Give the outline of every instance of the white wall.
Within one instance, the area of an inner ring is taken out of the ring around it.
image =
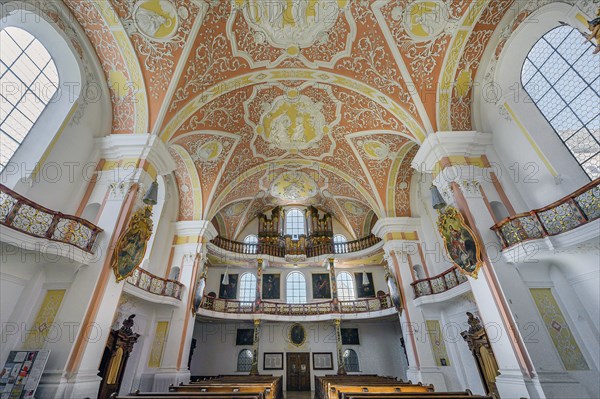
[[[259,373],[264,374],[283,375],[285,388],[285,354],[289,352],[310,352],[311,389],[314,390],[314,375],[336,374],[337,370],[337,358],[334,322],[324,323],[301,323],[305,329],[307,337],[306,342],[299,348],[290,342],[287,334],[292,323],[262,322],[261,327],[261,335],[259,343]],[[400,343],[401,336],[398,322],[381,320],[381,321],[342,323],[342,328],[358,328],[360,345],[343,347],[354,349],[358,355],[361,372],[365,373],[399,377],[405,375],[405,360]],[[198,341],[190,369],[192,376],[206,376],[224,374],[237,374],[237,354],[244,349],[252,349],[252,346],[235,346],[237,328],[253,328],[252,323],[231,323],[215,321],[197,321],[194,330],[194,338]],[[313,370],[312,352],[332,352],[334,365],[332,370]],[[264,370],[263,358],[265,352],[284,352],[284,370]]]

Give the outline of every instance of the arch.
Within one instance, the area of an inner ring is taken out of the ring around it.
[[[346,349],[343,353],[343,358],[345,370],[348,372],[358,372],[360,371],[358,355],[357,354],[353,349]]]
[[[300,209],[296,208],[292,208],[287,211],[285,215],[285,234],[295,236],[302,235],[306,234],[306,224],[305,217],[303,213]]]
[[[333,240],[334,244],[337,243],[345,243],[348,241],[346,237],[342,234],[336,234],[333,236]]]
[[[305,277],[303,273],[296,271],[292,271],[294,272],[289,273],[286,279],[286,303],[291,304],[299,304],[307,302],[307,294],[306,281]]]
[[[244,239],[244,243],[247,244],[245,250],[246,253],[256,254],[257,253],[258,245],[259,239],[258,241],[258,236],[255,234],[248,234]]]
[[[497,223],[506,218],[510,215],[504,204],[498,201],[491,201],[490,204],[495,222]]]
[[[74,48],[60,29],[47,20],[42,11],[20,2],[13,2],[1,5],[0,12],[4,17],[0,21],[0,31],[4,31],[9,28],[22,30],[34,37],[39,45],[34,52],[38,53],[44,48],[48,53],[54,64],[52,75],[56,75],[58,88],[46,101],[47,105],[29,127],[26,137],[11,156],[11,163],[18,165],[19,173],[15,170],[9,173],[7,168],[2,170],[3,184],[13,188],[22,178],[29,179],[38,171],[39,164],[43,162],[44,155],[53,142],[57,140],[64,128],[66,119],[70,118],[77,107],[82,93],[82,85],[85,81],[82,68]],[[46,87],[52,79],[47,79],[39,82]],[[14,125],[15,121],[8,120],[9,124]],[[7,76],[3,74],[3,84]],[[7,146],[3,137],[3,147]],[[3,45],[3,54],[7,46]],[[34,103],[32,98],[30,103]]]
[[[100,60],[105,76],[110,88],[111,100],[113,115],[113,133],[149,133],[149,107],[146,87],[141,66],[133,46],[125,29],[119,18],[114,18],[118,13],[111,4],[101,5],[94,2],[86,2],[67,0],[65,4],[81,25]],[[118,71],[115,71],[116,65],[120,67]]]
[[[338,299],[342,301],[348,301],[355,300],[356,296],[354,284],[354,280],[351,274],[345,271],[338,273],[336,278],[336,282],[338,293]]]
[[[172,267],[169,273],[168,279],[178,281],[180,273],[180,267],[176,266],[174,267]]]
[[[414,279],[416,280],[414,281],[419,280],[426,278],[423,267],[419,264],[415,264],[414,266],[413,264]]]
[[[239,352],[237,360],[237,371],[240,372],[250,372],[251,370],[252,365],[253,357],[252,351],[248,349],[244,349]]]
[[[597,67],[598,59],[592,52],[594,46],[590,43],[582,41],[578,30],[569,26],[559,26],[545,33],[533,46],[526,57],[521,70],[521,84],[540,112],[552,127],[555,133],[590,179],[600,178],[600,141],[596,136],[600,136],[600,115],[598,111],[600,103],[600,92],[592,83],[600,77],[600,71]]]
[[[0,134],[3,144],[0,150],[0,173],[25,139],[40,116],[57,92],[60,83],[56,65],[51,55],[41,42],[27,31],[19,27],[9,26],[0,30],[0,41],[3,51],[0,55],[0,63],[2,63],[1,77],[3,81],[3,102],[6,107],[0,120]]]
[[[240,279],[239,300],[245,304],[243,305],[251,305],[256,299],[257,277],[253,274],[248,272],[243,274]]]

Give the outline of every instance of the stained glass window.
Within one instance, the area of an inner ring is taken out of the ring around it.
[[[243,349],[245,350],[240,351],[238,355],[237,366],[237,371],[240,372],[247,372],[251,371],[253,357],[252,353],[253,352],[248,349]]]
[[[343,353],[343,358],[345,370],[348,372],[359,372],[359,362],[357,353],[352,349],[346,349]]]

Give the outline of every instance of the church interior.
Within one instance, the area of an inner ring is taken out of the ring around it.
[[[600,3],[590,0],[5,0],[0,3],[0,334],[0,399],[217,398],[264,399],[436,399],[600,398]]]

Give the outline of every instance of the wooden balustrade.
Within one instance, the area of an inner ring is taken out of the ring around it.
[[[306,245],[300,245],[299,242],[287,240],[288,244],[283,240],[278,244],[265,243],[251,244],[231,240],[218,236],[211,241],[215,246],[224,250],[240,254],[255,254],[266,255],[283,258],[287,255],[305,255],[309,258],[334,254],[343,254],[357,252],[372,247],[382,240],[372,234],[360,239],[343,243],[323,243],[313,244],[310,238],[306,239]]]
[[[509,217],[491,227],[501,241],[504,249],[528,240],[538,239],[563,233],[576,228],[600,217],[600,179],[596,179],[580,189],[569,195],[545,207]]]
[[[467,281],[467,277],[460,272],[458,268],[453,267],[436,276],[424,279],[421,279],[411,283],[416,298],[423,296],[436,294],[447,291]]]
[[[340,313],[360,313],[378,311],[394,307],[388,293],[374,298],[363,298],[350,301],[340,301],[336,304],[332,301],[292,304],[272,301],[248,302],[216,298],[209,296],[204,296],[200,308],[217,312],[239,314],[263,314],[289,316],[299,316],[318,315]]]
[[[86,220],[75,216],[67,215],[46,208],[28,199],[0,184],[0,224],[31,236],[69,244],[79,248],[89,253],[93,253],[93,248],[98,234],[104,230]]]
[[[139,267],[133,272],[133,274],[126,279],[128,283],[145,291],[158,295],[167,296],[180,300],[184,285],[177,281],[159,277]]]

